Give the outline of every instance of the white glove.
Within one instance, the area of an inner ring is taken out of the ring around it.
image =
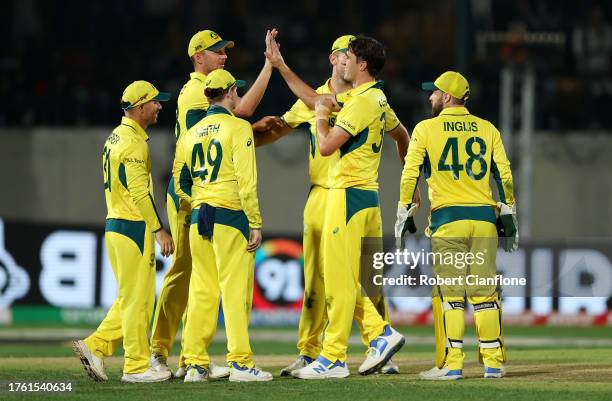
[[[395,225],[395,229],[396,247],[401,248],[405,245],[405,240],[406,232],[415,233],[416,231],[416,227],[414,223],[414,216],[418,207],[416,203],[412,203],[406,206],[398,202],[397,217]]]

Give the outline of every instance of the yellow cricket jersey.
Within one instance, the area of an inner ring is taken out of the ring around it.
[[[190,202],[191,207],[195,208],[204,203],[217,207],[244,211],[251,228],[261,228],[262,224],[257,195],[257,174],[253,135],[251,124],[247,121],[236,117],[230,112],[221,106],[211,106],[208,110],[206,117],[189,129],[177,150],[173,172],[176,193],[182,198]]]
[[[499,131],[488,121],[474,116],[464,107],[445,108],[437,117],[425,120],[416,125],[413,131],[401,180],[400,202],[405,205],[411,203],[419,176],[422,171],[428,183],[431,206],[432,211],[449,206],[495,205],[489,181],[491,172],[497,185],[501,202],[513,207],[514,203],[512,174]]]
[[[285,122],[292,128],[296,128],[303,124],[309,124],[310,140],[309,173],[310,180],[313,185],[329,188],[329,167],[331,163],[339,159],[339,151],[327,157],[323,157],[318,150],[316,128],[316,116],[314,110],[308,108],[303,101],[297,100],[291,108],[282,117]],[[331,94],[329,78],[325,83],[316,89],[316,93],[321,94]],[[337,113],[330,113],[329,120],[329,126],[333,127],[336,119]]]
[[[378,189],[378,172],[384,133],[395,129],[400,123],[395,113],[388,104],[386,97],[381,88],[383,83],[371,81],[363,84],[349,91],[344,97],[345,103],[341,102],[339,97],[335,97],[343,109],[337,114],[335,125],[343,129],[352,137],[339,148],[339,158],[330,167],[329,180],[331,188],[339,188],[358,187],[362,189]]]
[[[177,139],[190,128],[206,116],[206,112],[209,106],[206,96],[204,94],[204,83],[207,75],[197,72],[190,73],[190,79],[183,87],[180,92],[177,102],[175,134]]]
[[[103,151],[102,163],[107,211],[107,219],[113,218],[137,221],[145,221],[151,231],[157,231],[163,227],[154,204],[152,178],[147,135],[143,128],[135,121],[127,117],[123,117],[120,125],[114,129],[106,141]]]
[[[190,79],[183,87],[180,92],[177,102],[175,133],[177,140],[176,149],[178,149],[182,138],[188,129],[192,127],[206,116],[206,112],[209,106],[208,101],[204,93],[204,83],[207,75],[197,72],[190,73]],[[174,202],[175,208],[178,212],[179,209],[189,211],[190,209],[188,202],[181,202],[179,197],[174,190],[174,179],[171,177],[168,184],[167,192]],[[175,157],[173,164],[173,169],[177,161]]]

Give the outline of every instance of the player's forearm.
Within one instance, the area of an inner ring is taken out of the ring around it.
[[[272,65],[266,61],[261,71],[253,85],[241,99],[240,102],[233,112],[236,116],[245,118],[253,115],[261,100],[267,88],[273,69]]]
[[[249,222],[249,226],[252,228],[262,228],[262,221],[258,201],[258,197],[256,188],[245,188],[244,190],[239,192],[239,195],[241,200],[241,204]]]
[[[284,64],[278,68],[278,69],[291,91],[300,99],[305,103],[308,108],[314,109],[314,105],[317,98],[317,94],[315,90],[307,84],[285,64]]]
[[[410,137],[406,128],[400,122],[400,125],[389,133],[396,143],[397,150],[399,158],[400,158],[400,162],[404,165],[406,156],[407,154]]]
[[[148,192],[146,197],[143,197],[139,200],[134,202],[137,208],[138,208],[145,222],[152,232],[155,232],[161,229],[162,227],[161,221],[155,206],[152,196]]]
[[[400,202],[403,206],[412,203],[418,180],[418,174],[416,177],[410,172],[404,171],[402,174],[400,188]]]
[[[275,127],[262,131],[254,131],[254,138],[256,147],[263,146],[274,142],[291,132],[292,128],[287,125],[280,128]]]
[[[332,154],[336,149],[331,149],[328,136],[330,128],[328,119],[321,118],[317,118],[317,145],[322,156],[328,156]]]

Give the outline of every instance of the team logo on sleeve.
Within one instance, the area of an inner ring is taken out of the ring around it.
[[[252,139],[250,137],[247,141],[247,144],[246,144],[248,148],[252,143]]]

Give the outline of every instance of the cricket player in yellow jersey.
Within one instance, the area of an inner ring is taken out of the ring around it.
[[[125,115],[120,124],[107,139],[102,153],[102,162],[107,213],[105,232],[105,240],[110,262],[118,284],[118,296],[96,331],[83,341],[74,341],[73,348],[89,376],[98,382],[107,380],[102,359],[112,355],[119,345],[123,345],[125,352],[122,382],[156,382],[170,379],[170,372],[160,372],[149,368],[149,346],[147,334],[155,302],[155,240],[159,243],[163,256],[169,256],[173,251],[173,241],[163,228],[154,203],[151,175],[151,164],[148,145],[147,127],[156,123],[161,106],[160,101],[167,101],[171,95],[158,91],[151,83],[144,81],[135,81],[127,87],[122,96],[121,102]]]
[[[231,111],[238,103],[237,87],[244,86],[245,81],[238,81],[227,71],[219,68],[208,75],[205,82],[205,93],[210,103],[206,117],[189,129],[177,152],[177,162],[173,171],[176,193],[191,204],[192,210],[190,232],[190,243],[193,265],[184,335],[184,357],[188,367],[184,382],[208,381],[210,359],[207,350],[216,330],[220,299],[223,307],[228,349],[227,360],[230,367],[229,381],[272,381],[272,375],[256,367],[253,362],[248,331],[253,292],[255,252],[261,241],[262,223],[258,203],[256,166],[253,133],[250,123],[234,116]]]
[[[303,237],[304,259],[304,300],[299,325],[297,346],[300,357],[279,372],[281,376],[288,376],[294,371],[308,365],[321,353],[321,337],[327,321],[325,310],[325,292],[323,278],[323,259],[321,238],[326,201],[329,185],[329,165],[339,158],[339,151],[327,157],[322,157],[316,144],[316,118],[314,110],[306,105],[302,100],[298,100],[282,117],[281,127],[274,127],[264,132],[255,132],[256,145],[259,146],[271,143],[304,124],[309,124],[310,149],[309,156],[309,174],[311,186],[304,210],[304,228]],[[332,67],[332,75],[326,82],[315,90],[310,89],[313,104],[317,94],[339,95],[352,89],[352,83],[344,79],[344,72],[349,42],[354,39],[355,35],[343,35],[336,39],[332,45],[329,60]],[[406,153],[408,139],[407,135],[397,134],[392,130],[391,135],[403,141],[398,147],[402,164]],[[377,310],[384,318],[388,319],[388,308],[382,296],[376,303]],[[391,360],[381,369],[381,373],[392,374],[399,373],[399,368]],[[288,68],[281,57],[271,57],[274,66],[282,71]],[[333,127],[337,113],[333,112],[329,117],[329,125]],[[360,330],[363,326],[359,315],[355,315]],[[394,129],[398,131],[406,129],[399,123]],[[362,330],[362,337],[367,345],[369,341]]]
[[[376,372],[399,350],[405,341],[404,337],[389,326],[388,322],[382,318],[370,299],[362,297],[359,279],[360,254],[362,237],[382,237],[377,178],[383,134],[398,128],[399,124],[375,78],[385,63],[385,54],[383,46],[372,38],[358,37],[350,42],[344,74],[344,78],[352,83],[353,88],[345,95],[336,97],[343,107],[338,114],[334,128],[329,127],[329,116],[335,105],[329,95],[316,96],[317,144],[320,154],[325,157],[330,156],[339,150],[339,157],[329,165],[329,188],[326,201],[322,233],[323,253],[323,273],[328,323],[320,354],[312,363],[291,373],[294,377],[309,379],[344,378],[350,374],[345,360],[352,321],[354,316],[363,323],[362,330],[370,342],[370,348],[366,359],[359,368],[359,373],[368,374]],[[293,91],[310,107],[313,103],[313,97],[308,89],[301,91],[290,71],[283,69],[281,73]],[[407,140],[407,133],[404,129],[391,136],[404,136]]]
[[[477,256],[467,267],[434,261],[434,274],[442,278],[462,278],[456,285],[439,285],[434,288],[434,296],[439,297],[442,305],[444,337],[446,345],[444,366],[421,376],[425,379],[438,380],[452,380],[462,378],[465,297],[474,307],[474,317],[485,378],[500,378],[504,374],[502,365],[505,359],[501,318],[501,301],[497,286],[470,285],[467,275],[477,275],[481,278],[492,278],[497,273],[495,264],[498,235],[503,237],[504,247],[507,251],[515,250],[518,243],[512,175],[499,131],[489,122],[470,114],[465,104],[469,96],[469,83],[459,72],[447,71],[431,83],[423,83],[423,89],[433,91],[430,97],[433,118],[420,122],[414,129],[402,177],[395,234],[402,244],[414,213],[411,200],[420,175],[424,175],[428,183],[431,206],[430,224],[426,232],[432,239],[433,253],[472,254]],[[489,183],[491,173],[496,181],[500,202],[494,201]]]
[[[166,275],[161,289],[155,314],[151,343],[151,365],[155,370],[168,371],[167,359],[177,332],[180,320],[184,315],[188,299],[189,282],[191,274],[192,262],[189,247],[189,224],[191,212],[191,206],[174,192],[174,182],[171,177],[167,190],[167,209],[169,224],[176,247],[172,265]],[[223,69],[227,58],[225,49],[234,47],[234,42],[224,40],[216,33],[210,30],[204,30],[196,33],[191,39],[188,46],[188,53],[194,68],[189,80],[183,87],[178,98],[175,132],[178,146],[185,133],[205,116],[209,105],[204,93],[204,84],[207,74],[217,69]],[[259,103],[267,87],[272,70],[270,63],[266,61],[255,83],[245,95],[241,98],[237,107],[234,111],[235,115],[246,117],[251,116]],[[229,375],[229,368],[210,364],[211,378],[225,377]],[[185,363],[181,352],[179,359],[179,368],[174,375],[180,378],[185,376]],[[276,35],[276,29],[268,32],[266,38],[271,35]],[[261,120],[259,124],[265,126],[265,120]]]

